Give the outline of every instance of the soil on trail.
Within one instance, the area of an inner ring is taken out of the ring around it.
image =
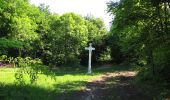
[[[93,80],[86,85],[86,89],[85,90],[80,92],[73,97],[76,97],[72,100],[151,100],[151,98],[149,98],[146,96],[141,92],[139,90],[135,85],[133,81],[133,79],[136,74],[136,72],[130,71],[124,71],[120,72],[112,73],[107,73],[98,78]]]

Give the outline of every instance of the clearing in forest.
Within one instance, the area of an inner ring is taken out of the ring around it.
[[[136,74],[136,71],[132,71],[129,67],[115,66],[114,67],[110,66],[111,67],[106,67],[94,68],[92,74],[87,74],[87,69],[77,69],[73,70],[73,68],[59,69],[58,70],[53,78],[50,77],[43,74],[39,74],[39,77],[36,83],[37,84],[30,84],[27,77],[25,77],[26,79],[26,85],[22,86],[14,84],[14,73],[15,73],[17,69],[10,68],[6,69],[0,69],[0,82],[4,85],[0,85],[0,96],[2,100],[10,99],[13,100],[18,100],[29,99],[40,100],[38,99],[45,100],[98,100],[151,100],[142,93],[139,90],[134,84],[133,78]]]

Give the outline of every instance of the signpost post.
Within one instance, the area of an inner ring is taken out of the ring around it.
[[[91,62],[92,50],[94,50],[96,49],[92,47],[92,43],[89,43],[89,47],[85,47],[85,50],[89,50],[89,55],[88,68],[88,74],[91,74],[92,73],[91,68]]]

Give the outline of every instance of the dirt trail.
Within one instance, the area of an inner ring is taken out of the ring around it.
[[[133,78],[136,74],[136,72],[132,71],[120,71],[122,72],[108,73],[107,73],[91,81],[86,85],[86,89],[79,94],[74,100],[152,100],[146,96],[138,90],[134,84],[133,79]]]

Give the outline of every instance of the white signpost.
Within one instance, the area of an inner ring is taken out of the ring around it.
[[[88,74],[91,74],[92,70],[91,72],[91,62],[92,50],[94,50],[96,49],[92,47],[92,43],[89,43],[89,47],[85,47],[85,50],[89,50],[89,56],[88,69]]]

